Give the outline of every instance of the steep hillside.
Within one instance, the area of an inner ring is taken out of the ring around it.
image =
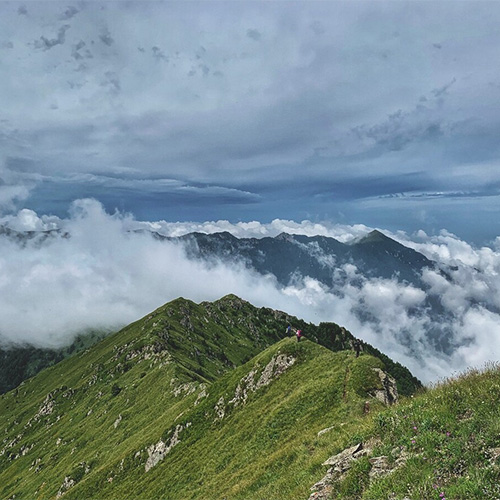
[[[53,365],[89,347],[106,336],[106,332],[102,331],[92,331],[78,335],[72,343],[66,347],[56,348],[42,348],[26,345],[8,345],[4,348],[0,348],[0,395],[18,386],[22,381],[35,375],[43,369]]]
[[[457,378],[379,413],[373,417],[373,429],[361,439],[357,436],[351,440],[351,446],[344,449],[336,448],[332,456],[324,464],[325,477],[316,484],[310,500],[322,500],[342,498],[374,500],[396,499],[401,500],[447,500],[500,499],[500,417],[498,411],[500,400],[500,366],[494,365],[483,371],[471,371]]]
[[[91,348],[44,371],[0,399],[0,427],[3,437],[0,452],[0,498],[87,498],[263,498],[300,498],[308,493],[309,488],[321,471],[321,464],[330,451],[351,443],[353,435],[370,427],[370,414],[383,404],[376,399],[384,392],[383,361],[365,354],[357,358],[352,350],[333,352],[307,340],[299,343],[289,337],[276,343],[290,322],[313,332],[313,327],[276,310],[255,308],[232,295],[213,303],[194,304],[181,298],[170,303]],[[344,330],[344,341],[351,342],[352,336]],[[319,437],[319,430],[331,428]]]
[[[76,384],[59,387],[46,396],[36,413],[22,412],[18,421],[19,435],[5,445],[2,458],[1,493],[6,498],[54,498],[64,493],[64,498],[163,498],[167,499],[256,498],[296,498],[307,497],[312,478],[320,473],[322,462],[330,450],[350,443],[349,436],[365,427],[363,411],[365,398],[370,398],[374,409],[383,405],[367,394],[383,388],[373,368],[382,368],[382,362],[369,356],[356,357],[350,352],[334,353],[309,341],[298,343],[291,339],[285,339],[211,385],[172,383],[172,370],[167,364],[142,377],[130,370],[127,377],[118,377],[119,384],[109,383],[105,393],[99,383],[81,388]],[[317,433],[326,428],[332,427],[319,439]],[[26,384],[27,392],[34,382]]]

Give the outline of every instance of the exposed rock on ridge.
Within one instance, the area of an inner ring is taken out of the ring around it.
[[[149,455],[145,465],[145,471],[147,472],[165,458],[166,455],[177,445],[181,442],[179,438],[179,434],[186,428],[192,425],[188,422],[185,426],[181,425],[177,425],[172,436],[166,444],[163,440],[161,440],[147,448],[148,455]]]
[[[246,376],[241,379],[237,386],[233,397],[228,401],[228,405],[230,404],[236,407],[241,404],[244,405],[250,392],[255,392],[259,389],[268,385],[283,373],[296,362],[296,358],[290,355],[284,354],[278,354],[272,358],[264,368],[256,383],[255,379],[259,370],[258,366],[254,367]],[[221,397],[214,408],[217,420],[223,419],[226,413],[226,408],[223,395]]]
[[[327,474],[310,489],[314,492],[310,495],[309,500],[328,500],[331,496],[334,484],[340,482],[346,478],[347,474],[357,460],[365,456],[369,457],[372,453],[374,446],[378,443],[375,441],[371,441],[364,443],[359,443],[331,457],[322,464],[329,467]],[[408,452],[398,448],[393,449],[393,455],[398,457],[392,465],[387,456],[379,456],[369,458],[371,469],[369,473],[370,480],[388,475],[405,463],[409,456]]]
[[[387,405],[392,405],[398,401],[398,393],[395,379],[382,370],[378,368],[371,369],[378,375],[383,388],[372,391],[372,395],[378,400]]]

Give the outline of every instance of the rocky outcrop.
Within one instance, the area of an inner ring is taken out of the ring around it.
[[[278,377],[294,364],[296,360],[293,356],[289,356],[285,354],[278,354],[277,356],[272,358],[270,362],[265,367],[256,385],[256,389],[269,385],[274,379]]]
[[[398,393],[397,389],[396,380],[392,377],[382,370],[378,368],[371,369],[378,374],[382,387],[383,388],[372,391],[371,395],[383,403],[387,405],[392,405],[398,401]]]
[[[115,429],[116,429],[121,422],[122,420],[122,416],[120,413],[118,417],[115,421],[113,425]]]
[[[56,498],[60,498],[62,496],[71,488],[79,482],[83,477],[85,475],[89,473],[91,469],[89,465],[85,462],[80,462],[76,470],[72,474],[65,477],[63,482],[60,487],[56,495]]]
[[[255,366],[247,375],[241,378],[235,390],[233,397],[228,401],[227,405],[231,405],[234,407],[245,404],[250,393],[255,392],[261,388],[268,385],[294,364],[297,360],[293,356],[285,354],[276,354],[264,368],[258,377],[259,365]],[[214,408],[216,416],[216,420],[221,420],[225,416],[227,408],[224,402],[224,397],[221,396]]]
[[[55,401],[54,402],[55,391],[48,393],[46,397],[39,408],[38,412],[37,412],[33,418],[35,420],[39,420],[41,417],[46,416],[52,414],[52,413],[54,409]]]
[[[331,457],[322,464],[329,467],[326,475],[310,489],[314,492],[310,495],[309,500],[326,500],[330,498],[334,484],[344,479],[356,460],[365,456],[369,457],[371,454],[376,441],[371,441],[364,443],[360,443],[344,450],[338,454]],[[368,458],[372,468],[369,473],[370,480],[388,475],[405,463],[409,455],[404,449],[396,448],[391,452],[396,459],[392,464],[388,456],[379,456]]]
[[[183,430],[192,424],[189,422],[184,425],[177,425],[172,435],[166,444],[161,438],[157,443],[152,445],[147,448],[148,456],[145,466],[145,471],[147,472],[165,458],[166,455],[176,446],[181,442],[179,436]]]
[[[321,430],[317,433],[317,437],[319,437],[329,432],[333,429],[334,429],[334,426],[330,426],[330,427]]]
[[[194,406],[197,406],[202,400],[208,396],[206,384],[200,384],[199,387],[200,391],[197,396],[197,398],[194,403]]]
[[[43,420],[49,425],[53,425],[54,421],[58,421],[61,417],[59,414],[50,424],[49,421],[50,416],[54,413],[56,406],[56,396],[62,392],[62,397],[71,399],[77,391],[73,389],[68,390],[66,386],[63,387],[55,389],[48,393],[40,405],[37,412],[27,422],[24,427],[24,429],[28,429],[38,422]]]
[[[172,389],[171,391],[175,397],[182,395],[187,396],[193,393],[197,390],[198,386],[197,382],[177,383],[177,379],[172,379],[170,383]]]
[[[217,417],[215,418],[220,420],[224,418],[225,414],[225,403],[224,398],[225,397],[221,396],[218,401],[214,408],[216,416]]]
[[[60,498],[64,493],[76,484],[75,480],[68,476],[66,476],[57,493],[56,498]]]

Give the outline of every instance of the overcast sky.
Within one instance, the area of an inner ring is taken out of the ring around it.
[[[28,207],[40,214],[66,215],[72,200],[91,196],[102,202],[107,211],[129,211],[141,220],[191,221],[219,220],[268,222],[276,218],[358,224],[411,232],[420,229],[436,235],[442,227],[470,241],[484,244],[500,234],[500,2],[146,2],[0,2],[0,216]]]

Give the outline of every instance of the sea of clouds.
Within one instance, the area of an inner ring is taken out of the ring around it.
[[[393,279],[367,278],[359,274],[354,265],[343,266],[342,274],[348,276],[331,289],[307,276],[298,276],[287,286],[279,285],[273,276],[263,276],[235,262],[203,262],[188,259],[182,244],[152,238],[149,230],[168,236],[178,236],[195,231],[208,233],[228,231],[238,237],[256,237],[275,236],[283,232],[296,234],[329,236],[345,242],[361,237],[372,229],[366,226],[275,220],[267,224],[252,222],[233,224],[227,221],[196,223],[143,222],[121,213],[107,214],[99,202],[89,199],[74,201],[67,219],[39,215],[25,208],[15,215],[0,217],[0,224],[16,231],[44,231],[58,229],[59,233],[43,240],[38,236],[21,243],[0,234],[0,338],[3,344],[30,344],[38,346],[58,346],[70,342],[76,334],[89,329],[117,329],[143,316],[166,302],[181,296],[197,302],[217,299],[229,293],[234,293],[256,305],[281,309],[311,322],[334,321],[403,364],[425,382],[433,382],[472,366],[477,367],[500,359],[500,237],[490,247],[476,248],[445,231],[431,237],[421,231],[415,234],[383,232],[401,243],[418,251],[448,270],[448,280],[437,270],[425,270],[422,277],[426,290]],[[445,353],[430,342],[427,333],[435,320],[424,307],[427,294],[438,298],[443,308],[446,325],[438,325],[449,332],[449,347]]]

